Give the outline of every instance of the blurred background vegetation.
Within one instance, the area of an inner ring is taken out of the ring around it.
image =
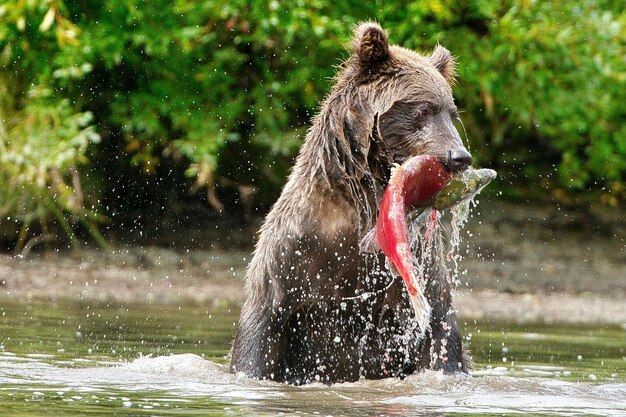
[[[14,0],[0,4],[0,241],[5,248],[23,249],[24,245],[53,240],[74,243],[86,238],[103,246],[114,231],[149,224],[155,230],[186,221],[196,225],[202,215],[237,217],[264,213],[276,198],[318,105],[327,93],[338,64],[347,57],[346,48],[355,22],[375,19],[387,29],[391,42],[428,53],[439,41],[457,56],[459,82],[454,91],[477,166],[493,167],[501,173],[495,188],[504,198],[581,207],[598,206],[620,208],[626,199],[626,8],[623,2],[592,0],[549,2],[525,0],[433,0],[392,2],[344,0],[245,1],[239,0],[127,0]]]

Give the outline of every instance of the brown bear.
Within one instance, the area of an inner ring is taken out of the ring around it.
[[[335,84],[315,118],[280,197],[266,218],[246,275],[247,300],[243,306],[231,353],[230,370],[253,377],[297,384],[319,381],[326,383],[353,381],[363,378],[402,377],[422,369],[442,370],[447,373],[467,372],[470,360],[463,354],[461,337],[450,293],[451,287],[443,260],[441,235],[436,236],[425,272],[427,297],[432,308],[429,329],[418,329],[402,280],[394,277],[386,268],[383,255],[359,253],[359,241],[376,222],[377,208],[389,178],[392,164],[403,162],[412,156],[428,154],[438,157],[451,172],[466,169],[472,161],[452,121],[458,117],[451,90],[455,72],[453,59],[446,49],[438,45],[428,57],[388,43],[386,32],[376,23],[363,23],[356,28],[350,56],[335,79]]]

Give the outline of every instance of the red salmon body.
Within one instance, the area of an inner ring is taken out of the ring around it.
[[[382,251],[393,264],[403,279],[412,298],[418,293],[415,284],[415,271],[407,232],[406,219],[407,211],[416,208],[425,207],[431,204],[436,194],[444,188],[451,176],[436,158],[431,156],[417,156],[408,160],[402,165],[395,168],[383,197],[376,226],[376,239]]]

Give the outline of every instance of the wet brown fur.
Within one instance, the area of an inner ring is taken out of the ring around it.
[[[262,226],[254,255],[246,274],[247,300],[243,307],[231,355],[231,370],[254,377],[294,383],[355,381],[362,376],[370,378],[406,375],[422,368],[466,371],[468,363],[461,353],[460,337],[451,305],[450,289],[439,243],[432,255],[433,262],[428,271],[428,297],[433,309],[433,320],[427,340],[419,340],[403,284],[387,272],[382,255],[365,255],[358,252],[359,240],[375,223],[378,204],[388,180],[392,163],[402,162],[412,155],[431,154],[442,158],[451,146],[461,146],[459,137],[452,138],[446,127],[441,128],[433,114],[446,114],[455,112],[450,86],[454,79],[454,62],[448,51],[439,46],[429,57],[388,43],[386,33],[376,23],[363,23],[356,28],[350,56],[335,79],[335,84],[315,118],[284,189]],[[445,355],[440,354],[440,339],[449,338]],[[416,123],[429,123],[420,134],[414,133]]]

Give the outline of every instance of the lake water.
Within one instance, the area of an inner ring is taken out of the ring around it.
[[[344,416],[513,415],[518,414],[570,416],[575,415],[626,416],[626,326],[594,326],[544,325],[533,323],[465,322],[462,328],[476,363],[471,376],[448,377],[435,372],[426,372],[401,380],[363,381],[347,384],[294,387],[227,374],[224,367],[239,310],[223,305],[209,308],[189,305],[111,304],[0,300],[0,416]]]

